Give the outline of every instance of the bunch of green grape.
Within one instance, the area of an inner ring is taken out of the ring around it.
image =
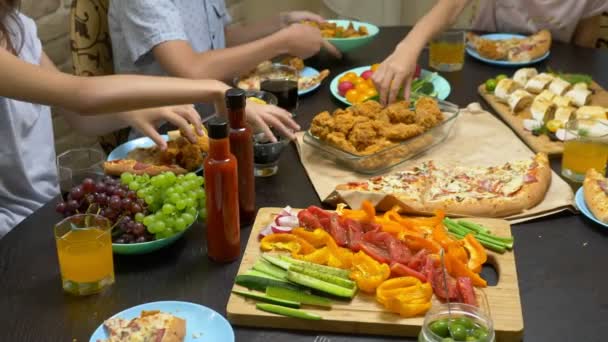
[[[136,215],[135,220],[144,224],[149,232],[155,235],[156,239],[166,238],[183,231],[195,221],[197,214],[202,221],[207,217],[206,206],[206,195],[203,187],[204,183],[204,178],[193,173],[177,176],[172,172],[166,172],[153,177],[146,175],[134,175],[130,173],[122,173],[121,182],[137,193],[137,197],[143,199],[148,206],[149,215]]]

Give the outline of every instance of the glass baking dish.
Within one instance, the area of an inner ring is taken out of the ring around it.
[[[419,154],[444,141],[450,133],[451,129],[459,114],[459,110],[458,106],[446,101],[439,101],[439,106],[446,117],[443,122],[420,135],[406,140],[398,144],[388,147],[373,154],[367,155],[357,155],[340,149],[326,142],[311,134],[309,130],[305,132],[303,139],[305,143],[317,149],[340,165],[344,166],[349,169],[364,174],[374,174],[379,173],[397,165]]]

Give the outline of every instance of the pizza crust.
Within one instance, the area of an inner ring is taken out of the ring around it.
[[[608,196],[602,189],[598,183],[600,181],[606,181],[602,174],[593,169],[587,171],[583,185],[585,202],[595,217],[600,221],[608,223]]]

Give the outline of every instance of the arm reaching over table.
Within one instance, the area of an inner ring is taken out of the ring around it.
[[[417,60],[423,48],[432,37],[452,25],[460,14],[464,9],[470,0],[439,0],[429,13],[422,17],[414,27],[403,40],[399,43],[395,49],[381,64],[373,75],[372,79],[378,90],[380,97],[380,102],[385,105],[396,101],[400,89],[403,85],[404,91],[404,99],[409,99],[411,83],[416,69]]]

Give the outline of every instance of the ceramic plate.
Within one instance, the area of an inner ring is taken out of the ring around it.
[[[326,21],[333,23],[344,28],[348,27],[351,22],[356,30],[358,30],[360,26],[365,26],[367,29],[369,35],[361,37],[345,38],[326,38],[326,40],[335,46],[339,50],[344,53],[354,50],[368,44],[376,37],[379,32],[379,28],[374,25],[369,23],[350,20],[333,19]]]
[[[146,137],[142,137],[132,140],[128,141],[122,144],[117,147],[108,155],[107,160],[108,161],[127,158],[127,154],[131,151],[136,148],[142,148],[151,147],[155,145],[155,144],[150,138]],[[166,134],[160,136],[166,141],[168,141],[168,137]],[[198,173],[202,170],[202,166],[192,172]]]
[[[505,66],[511,66],[516,67],[529,65],[534,64],[546,59],[550,54],[550,50],[544,55],[534,60],[526,62],[515,62],[500,60],[494,60],[486,58],[481,56],[472,48],[467,45],[466,48],[467,53],[474,58],[492,65]],[[495,40],[501,40],[515,38],[527,38],[523,35],[502,33],[496,33],[483,35],[481,37],[486,39]]]
[[[185,342],[219,341],[226,342],[234,342],[234,333],[232,327],[225,318],[213,310],[201,305],[187,302],[173,301],[162,301],[158,302],[152,302],[132,307],[117,314],[111,317],[120,317],[124,319],[132,319],[139,316],[142,310],[159,310],[163,312],[169,313],[186,320],[186,327]],[[102,324],[95,331],[90,338],[89,342],[95,342],[109,338]]]
[[[313,77],[319,74],[319,71],[316,69],[311,67],[305,66],[303,70],[300,72],[300,76],[307,77]],[[301,96],[309,93],[319,88],[322,82],[320,82],[314,86],[304,90],[299,90],[297,95]]]
[[[333,96],[345,104],[350,106],[351,104],[346,98],[340,95],[338,89],[339,79],[345,74],[349,72],[353,72],[358,75],[365,71],[370,69],[371,66],[364,66],[348,70],[340,74],[333,78],[330,84],[330,90]],[[444,78],[437,73],[431,80],[438,95],[438,99],[444,100],[450,95],[451,89],[449,82]],[[420,77],[425,77],[433,72],[423,69]]]
[[[603,226],[608,228],[608,224],[605,223],[596,218],[588,207],[585,201],[583,187],[581,186],[576,193],[575,200],[576,204],[578,208],[583,214],[585,216],[599,224]]]

